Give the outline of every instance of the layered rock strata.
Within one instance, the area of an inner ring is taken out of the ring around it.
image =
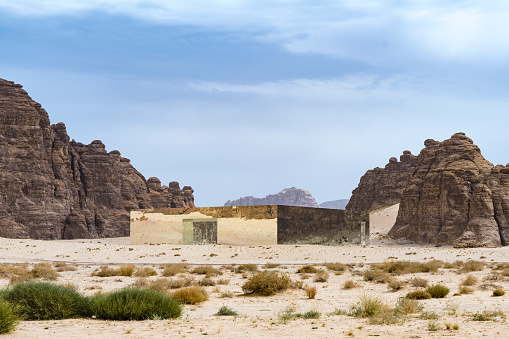
[[[393,183],[402,180],[405,186],[398,202],[396,194],[378,201],[379,205],[389,205],[400,202],[398,217],[394,226],[388,234],[394,238],[404,238],[418,243],[437,244],[447,244],[459,247],[506,246],[509,235],[509,167],[500,165],[494,166],[482,156],[480,149],[463,133],[457,133],[447,140],[440,142],[430,139],[425,141],[425,147],[416,158],[416,165],[409,173],[394,173]],[[366,185],[377,180],[376,175],[363,184],[372,191],[364,191],[360,184],[352,199],[356,201],[368,201],[363,207],[369,208],[369,198],[360,199],[369,195],[384,196],[377,191],[380,186]],[[379,180],[384,180],[384,176],[378,176]]]
[[[62,122],[51,126],[47,112],[24,91],[20,85],[0,78],[0,237],[46,239],[90,238],[124,236],[129,235],[129,209],[138,208],[194,207],[193,189],[186,185],[182,190],[175,181],[164,187],[157,178],[151,178],[147,181],[130,163],[129,159],[122,157],[119,151],[107,152],[103,143],[97,139],[87,146],[70,139]]]
[[[269,195],[264,198],[256,198],[252,196],[243,197],[232,201],[228,200],[223,206],[244,206],[267,205],[286,205],[290,206],[313,207],[318,208],[319,206],[309,191],[292,187],[293,188],[288,188],[281,191],[276,194]]]

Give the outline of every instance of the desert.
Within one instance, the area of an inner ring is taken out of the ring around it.
[[[6,274],[6,265],[28,263],[28,269],[41,263],[61,272],[51,283],[74,286],[83,295],[106,293],[130,286],[154,287],[164,282],[186,281],[190,285],[205,289],[209,299],[192,305],[183,305],[182,316],[176,319],[133,321],[107,321],[92,318],[37,321],[21,321],[15,330],[5,337],[20,338],[73,338],[92,337],[96,338],[119,337],[147,338],[152,337],[201,337],[205,335],[220,338],[255,337],[384,337],[422,338],[447,336],[465,338],[504,336],[507,326],[506,317],[509,307],[505,296],[492,296],[495,288],[503,291],[509,288],[508,274],[509,252],[508,247],[470,249],[419,245],[394,241],[386,238],[387,227],[381,220],[393,220],[398,210],[396,205],[372,215],[379,221],[380,229],[374,229],[370,247],[353,246],[279,245],[271,246],[182,245],[130,245],[128,238],[58,240],[0,239],[0,255],[3,259],[1,285],[7,288],[13,276]],[[388,318],[366,317],[352,314],[362,299],[377,300],[392,310],[412,291],[423,290],[423,282],[429,286],[440,284],[451,290],[445,297],[411,301],[411,313],[395,315]],[[261,271],[277,271],[287,275],[292,282],[289,288],[269,296],[246,294],[242,287],[252,276]],[[370,272],[390,271],[390,265],[396,266],[416,266],[428,263],[432,266],[429,272],[396,270],[377,277],[370,276]],[[107,269],[114,270],[131,265],[130,275],[99,274]],[[219,271],[208,275],[192,273],[198,267],[214,268]],[[171,265],[185,268],[171,277],[164,270]],[[222,306],[237,313],[233,316],[216,316]],[[305,290],[316,286],[316,296],[310,299]],[[166,288],[165,293],[174,293],[179,288]],[[156,272],[151,276],[142,271]]]

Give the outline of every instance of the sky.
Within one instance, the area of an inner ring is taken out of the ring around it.
[[[276,0],[272,1],[228,0],[0,0],[0,77],[23,85],[25,90],[48,111],[52,123],[64,122],[71,138],[84,144],[100,138],[108,151],[117,149],[147,178],[156,176],[165,184],[173,180],[194,187],[196,206],[222,206],[226,201],[249,195],[263,197],[289,187],[307,188],[318,202],[348,198],[366,170],[386,165],[390,157],[401,155],[404,149],[418,155],[426,139],[444,140],[457,132],[465,132],[481,149],[485,158],[495,164],[508,164],[509,124],[509,3],[505,1],[432,1]]]

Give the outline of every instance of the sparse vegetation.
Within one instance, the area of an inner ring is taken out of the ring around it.
[[[222,275],[224,274],[219,270],[211,266],[197,266],[199,267],[195,267],[191,272],[191,273],[201,275],[205,275],[206,277]]]
[[[117,269],[112,268],[107,265],[104,265],[97,269],[93,271],[92,276],[104,277],[119,276],[129,276],[129,277],[133,275],[135,269],[135,265],[122,265]]]
[[[339,263],[324,263],[324,265],[327,269],[335,272],[335,274],[340,274],[346,271],[347,267],[345,264]]]
[[[401,297],[402,298],[399,298],[396,305],[395,312],[403,315],[414,314],[422,311],[423,307],[419,302],[414,299],[409,299]]]
[[[153,268],[149,267],[143,267],[138,269],[134,272],[134,276],[137,277],[145,277],[156,276],[157,274],[157,273]]]
[[[348,280],[344,282],[343,289],[347,290],[355,288],[356,286],[355,282],[352,280]]]
[[[403,288],[405,284],[404,281],[399,280],[395,279],[388,283],[388,288],[392,291],[394,292],[399,290]]]
[[[459,330],[459,325],[456,323],[452,324],[454,323],[446,323],[444,324],[446,329],[449,330]]]
[[[426,263],[407,261],[393,261],[387,262],[380,264],[372,264],[371,267],[394,275],[399,275],[415,273],[421,273],[436,272],[443,264],[443,262],[437,260],[433,260]]]
[[[313,274],[318,272],[319,270],[316,268],[310,265],[307,265],[302,267],[297,270],[297,273],[302,273]]]
[[[419,318],[421,319],[428,320],[436,320],[440,318],[439,314],[434,311],[425,311],[423,312],[422,312]]]
[[[428,323],[428,330],[431,331],[437,331],[441,329],[442,328],[440,324],[438,322],[432,321]]]
[[[253,272],[258,270],[258,266],[255,264],[242,264],[237,267],[236,273],[242,273],[247,271],[252,272]]]
[[[315,274],[313,280],[315,282],[327,282],[329,278],[329,273],[323,270],[318,270]]]
[[[498,310],[492,311],[485,310],[481,312],[477,312],[473,314],[471,319],[474,321],[494,321],[496,317],[503,316],[504,314],[503,312]]]
[[[282,273],[275,271],[262,271],[254,273],[242,286],[242,289],[245,294],[251,294],[268,296],[287,289],[289,286],[291,281],[287,274]]]
[[[310,286],[305,288],[306,295],[307,295],[309,299],[314,299],[317,293],[317,289],[316,286]]]
[[[263,268],[268,269],[272,269],[276,268],[280,266],[280,264],[274,263],[266,263],[263,267]]]
[[[101,319],[110,320],[142,320],[158,318],[161,319],[176,318],[180,316],[182,311],[181,307],[175,299],[153,290],[134,288],[125,288],[105,295],[98,295],[92,298],[92,308],[94,315]]]
[[[53,265],[55,268],[57,272],[72,271],[76,271],[77,269],[78,268],[74,265],[69,265],[68,263],[62,262],[57,262],[59,263],[54,263]]]
[[[388,283],[394,279],[386,272],[378,269],[368,269],[370,270],[366,270],[363,274],[363,277],[365,281],[380,283]]]
[[[214,315],[219,316],[237,316],[238,314],[238,313],[229,307],[224,305],[222,306],[221,306],[217,313]]]
[[[188,268],[188,265],[180,263],[173,263],[171,264],[167,264],[162,267],[163,269],[162,276],[166,277],[173,276],[174,276],[181,273],[187,272]]]
[[[476,277],[470,274],[469,274],[462,280],[461,285],[466,286],[475,286],[473,285],[477,284],[478,280]]]
[[[426,290],[430,295],[433,298],[444,298],[448,294],[450,290],[447,287],[440,284],[436,284],[436,285],[429,286]]]
[[[466,286],[460,286],[459,290],[459,294],[471,294],[475,291],[471,288]]]
[[[467,260],[469,261],[464,262],[462,266],[458,271],[462,273],[465,272],[482,271],[485,267],[485,263],[480,261],[471,260]]]
[[[419,287],[424,288],[428,287],[428,281],[429,280],[422,278],[415,277],[411,279],[410,280],[409,282],[412,287]]]
[[[208,300],[208,294],[204,288],[196,286],[191,286],[189,287],[184,287],[176,290],[170,294],[174,298],[180,302],[184,304],[189,304],[194,305]]]

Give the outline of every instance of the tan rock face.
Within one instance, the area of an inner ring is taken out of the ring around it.
[[[41,105],[33,101],[19,84],[0,79],[0,237],[47,239],[93,238],[102,237],[127,236],[129,232],[129,209],[139,208],[194,207],[193,189],[188,186],[181,190],[178,183],[170,183],[171,190],[165,186],[161,187],[160,181],[147,181],[130,163],[129,159],[123,158],[118,151],[107,152],[103,143],[97,140],[88,145],[70,141],[63,123],[51,125],[48,115]]]
[[[403,181],[405,188],[401,195],[400,201],[395,201],[395,195],[380,193],[380,186],[368,184],[377,180],[377,176],[372,176],[369,181],[361,179],[361,185],[353,192],[357,202],[369,194],[382,198],[375,200],[377,204],[388,206],[394,203],[401,202],[397,222],[388,234],[395,238],[405,238],[419,243],[450,244],[458,247],[505,246],[509,235],[509,168],[499,165],[495,167],[483,157],[478,147],[464,133],[457,133],[447,140],[440,142],[426,139],[425,147],[417,157],[415,166],[410,174],[396,171],[390,174],[386,171],[378,175],[380,182],[391,176],[393,181]],[[369,204],[365,204],[357,206],[369,208]],[[394,191],[399,190],[400,186],[395,186]],[[367,192],[364,186],[372,190]]]
[[[309,191],[292,187],[293,188],[288,188],[281,191],[276,194],[269,195],[264,198],[257,198],[250,196],[240,198],[236,200],[226,202],[224,206],[243,206],[266,205],[283,205],[307,207],[313,207],[317,208],[320,207]]]

